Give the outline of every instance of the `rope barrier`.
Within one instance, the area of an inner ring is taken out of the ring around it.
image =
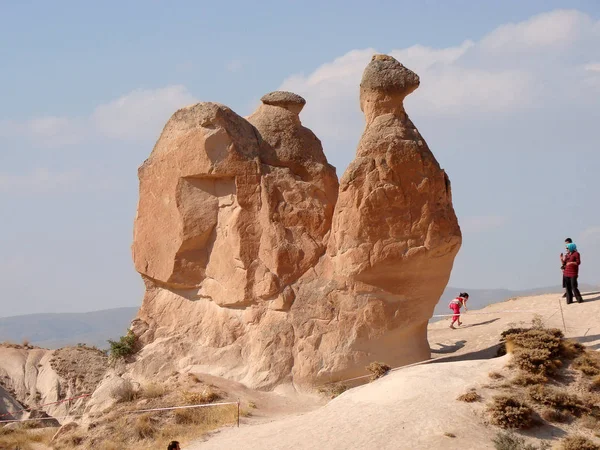
[[[238,416],[237,421],[239,428],[239,411],[240,401],[235,402],[224,402],[204,404],[200,404],[168,407],[147,409],[137,410],[123,411],[120,413],[124,414],[148,412],[176,410],[181,409],[186,409],[221,406],[226,405],[237,405]],[[5,423],[26,422],[30,421],[53,420],[57,420],[72,419],[82,417],[84,415],[71,415],[71,416],[36,418],[20,419],[0,420],[0,423]]]
[[[211,407],[225,405],[237,405],[239,402],[222,402],[218,403],[213,403],[205,404],[191,405],[179,406],[159,408],[148,409],[138,410],[126,411],[126,413],[152,412],[153,411],[162,411],[182,409],[189,408],[194,408]]]
[[[468,313],[469,316],[476,315],[489,315],[509,313],[536,313],[538,314],[545,311],[535,310],[502,310],[504,311],[486,312],[476,312]],[[457,314],[439,314],[437,315],[433,315],[432,318],[437,317],[452,317]],[[554,311],[552,310],[546,310],[549,311]],[[460,314],[465,314],[464,312]]]

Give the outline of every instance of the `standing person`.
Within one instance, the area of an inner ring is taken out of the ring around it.
[[[566,290],[566,279],[564,273],[565,260],[565,256],[562,252],[560,255],[561,267],[561,269],[563,273],[562,280],[562,286],[564,290],[564,292],[562,298],[566,298],[567,295]],[[569,245],[568,244],[572,243],[572,239],[570,238],[566,238],[565,241],[565,247]],[[568,249],[567,252],[568,254]]]
[[[572,243],[567,244],[568,253],[565,258],[564,273],[566,284],[567,304],[572,304],[574,295],[578,303],[582,303],[583,301],[581,294],[578,288],[578,273],[581,262],[580,254],[577,250],[576,244]]]
[[[455,330],[454,323],[458,321],[458,326],[462,326],[462,322],[460,320],[460,310],[463,306],[467,312],[468,310],[466,306],[466,302],[469,298],[469,294],[465,292],[461,292],[458,297],[453,300],[449,303],[449,308],[454,312],[451,323],[450,328]]]

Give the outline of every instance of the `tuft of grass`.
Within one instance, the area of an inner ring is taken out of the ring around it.
[[[387,374],[392,368],[388,365],[383,363],[377,362],[371,362],[365,369],[372,373],[371,381],[378,379]]]
[[[532,425],[533,421],[533,410],[527,405],[516,398],[508,395],[499,395],[492,398],[492,402],[488,405],[487,409],[491,416],[491,422],[495,425],[508,429],[526,428]]]
[[[581,418],[579,422],[581,426],[590,430],[595,431],[600,431],[600,420],[597,418],[590,415],[586,415]]]
[[[349,389],[346,385],[339,383],[335,383],[337,384],[328,385],[320,387],[318,391],[319,393],[323,394],[332,399],[340,395],[344,392]]]
[[[544,384],[548,382],[548,378],[546,376],[539,374],[534,374],[526,372],[519,372],[511,381],[514,385],[523,386],[528,386]]]
[[[594,357],[588,352],[582,354],[574,360],[572,367],[580,371],[584,374],[590,376],[596,376],[600,375],[600,365],[598,359]]]
[[[457,400],[469,403],[480,401],[483,398],[473,389],[457,397]]]
[[[559,449],[562,450],[600,450],[600,447],[590,440],[580,435],[570,435],[565,438],[561,441]]]
[[[563,411],[548,407],[545,407],[540,413],[541,418],[547,422],[560,423],[567,423],[572,419],[572,415],[568,412]]]
[[[492,371],[494,372],[490,372],[488,375],[490,378],[496,380],[504,378],[504,376],[498,372]]]
[[[163,384],[155,383],[148,383],[142,387],[138,395],[140,398],[151,399],[159,398],[165,395],[167,391],[165,386]]]
[[[449,432],[445,432],[444,435],[444,436],[452,438],[456,438],[456,435],[453,433]]]
[[[548,386],[539,385],[530,388],[528,392],[530,398],[539,403],[561,410],[565,410],[578,416],[588,411],[588,409],[580,398],[561,389]]]
[[[600,375],[596,376],[595,376],[591,383],[590,388],[590,390],[595,391],[600,391]]]

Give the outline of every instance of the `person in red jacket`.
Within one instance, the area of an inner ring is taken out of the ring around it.
[[[576,244],[572,243],[567,244],[568,253],[564,259],[564,275],[567,292],[567,304],[572,304],[574,295],[578,303],[582,303],[583,301],[581,294],[578,288],[578,273],[581,262],[580,254],[577,250]]]
[[[562,298],[566,298],[567,294],[566,293],[566,280],[564,274],[565,259],[566,257],[562,252],[560,255],[561,267],[561,269],[563,273],[562,280],[562,286],[564,290],[564,292]],[[572,238],[566,238],[565,241],[565,248],[568,244],[572,243]]]

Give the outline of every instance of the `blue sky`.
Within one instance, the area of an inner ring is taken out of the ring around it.
[[[161,2],[0,1],[0,250],[1,316],[37,312],[86,311],[141,303],[142,285],[132,266],[130,248],[137,196],[137,168],[149,154],[164,123],[177,108],[196,101],[218,101],[247,116],[264,93],[281,88],[299,93],[309,101],[300,118],[320,136],[329,159],[340,175],[353,156],[364,124],[358,105],[358,84],[362,70],[373,52],[391,53],[421,76],[421,87],[407,99],[407,110],[452,181],[455,206],[465,239],[450,284],[478,288],[527,288],[555,284],[559,281],[558,256],[565,236],[575,238],[583,252],[582,281],[600,284],[600,211],[597,200],[600,163],[600,2],[590,1],[429,1],[415,2],[299,2]]]

